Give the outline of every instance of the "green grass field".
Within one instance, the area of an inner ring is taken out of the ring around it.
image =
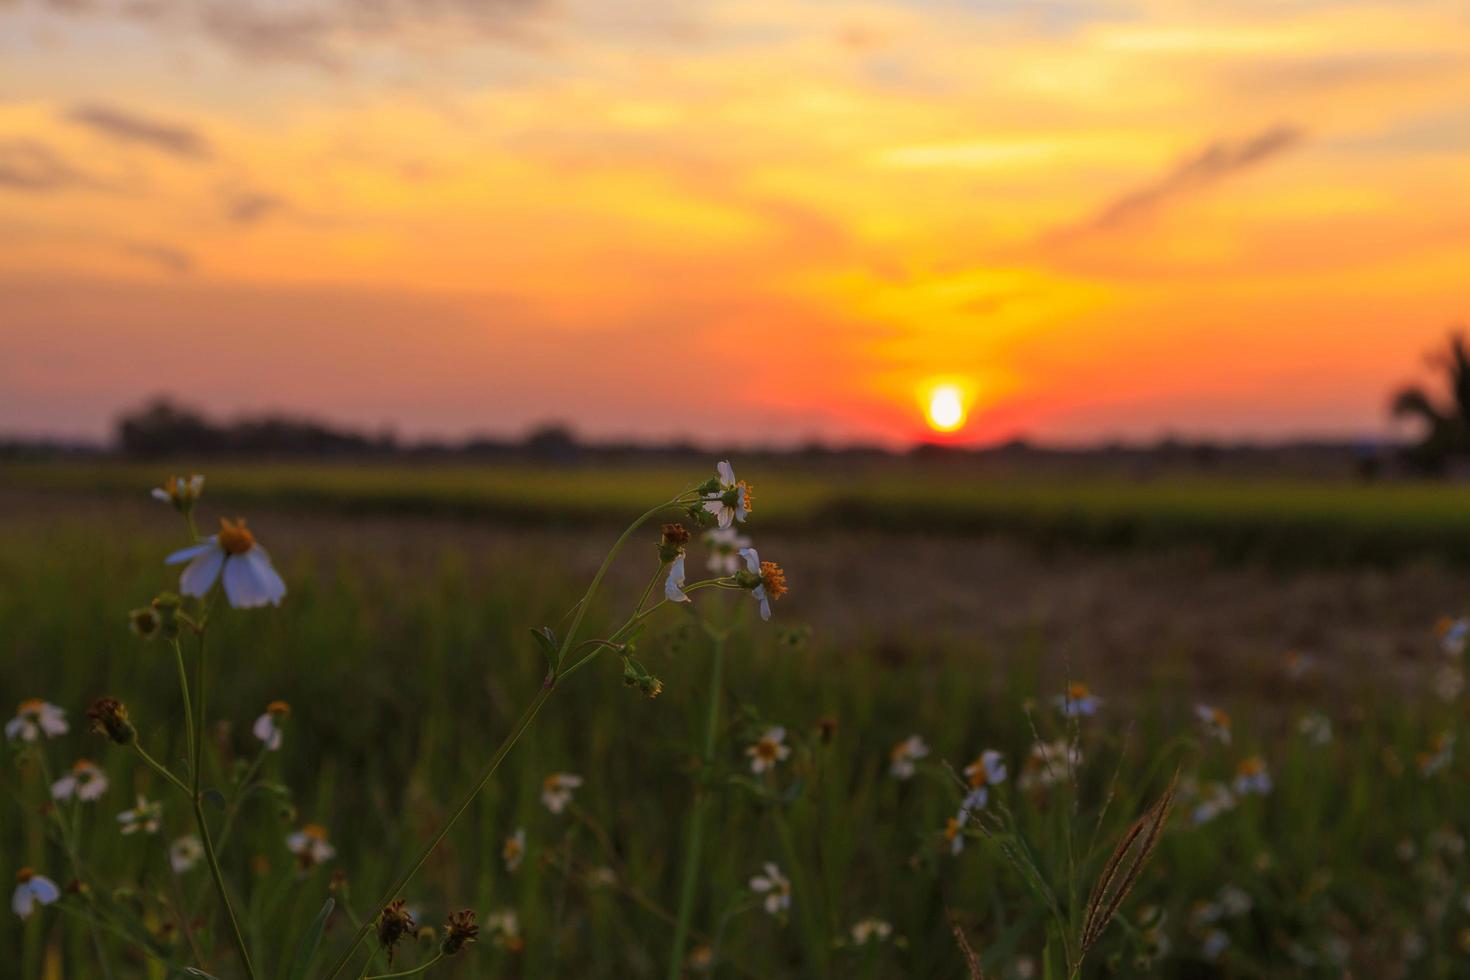
[[[1041,544],[1143,550],[1173,546],[1202,547],[1222,557],[1283,563],[1389,562],[1433,556],[1459,563],[1470,559],[1470,490],[1454,484],[1182,478],[1127,480],[1115,477],[995,476],[963,463],[897,462],[827,469],[778,461],[741,469],[757,488],[756,508],[761,527],[774,532],[840,523],[847,527],[904,532],[1013,534]],[[691,481],[687,473],[668,467],[578,468],[537,466],[252,464],[210,466],[210,487],[241,507],[258,506],[357,514],[432,516],[558,526],[606,524]],[[79,492],[137,496],[139,487],[155,486],[170,464],[64,464],[0,465],[0,480],[11,486],[49,492]]]
[[[483,940],[428,976],[664,976],[689,803],[702,785],[713,803],[694,907],[695,942],[715,950],[712,976],[966,977],[950,922],[959,922],[987,977],[1065,976],[1040,894],[1053,894],[1072,924],[1115,839],[1180,767],[1185,788],[1153,862],[1087,964],[1084,976],[1464,976],[1470,950],[1470,864],[1463,851],[1470,797],[1460,756],[1427,775],[1416,760],[1444,732],[1465,741],[1465,701],[1435,697],[1431,675],[1408,697],[1373,675],[1274,677],[1270,710],[1233,691],[1234,741],[1225,747],[1201,734],[1165,651],[1138,643],[1145,681],[1125,692],[1105,673],[1083,678],[1107,701],[1074,731],[1051,707],[1059,653],[1035,641],[1000,650],[854,608],[872,641],[835,643],[831,622],[759,621],[745,596],[704,595],[700,615],[734,618],[713,764],[697,764],[709,682],[710,642],[681,608],[657,613],[637,655],[666,685],[654,701],[623,685],[616,656],[564,680],[510,759],[404,896],[428,924],[461,907],[518,914],[519,942]],[[293,706],[283,751],[267,754],[221,857],[261,976],[287,979],[294,950],[342,869],[349,883],[314,967],[320,971],[413,848],[445,814],[539,687],[545,665],[527,630],[560,621],[586,584],[588,563],[628,517],[704,474],[303,467],[212,469],[202,514],[268,512],[291,593],[277,611],[221,612],[209,635],[209,779],[233,806],[232,774],[259,754],[249,726],[273,698]],[[66,708],[73,731],[44,745],[53,773],[82,755],[101,762],[113,783],[101,801],[70,809],[82,862],[72,868],[42,812],[46,782],[35,758],[8,745],[0,853],[65,883],[80,876],[128,928],[98,936],[114,975],[160,977],[193,960],[174,923],[201,913],[198,939],[221,980],[239,976],[202,866],[175,877],[164,847],[189,829],[189,807],[128,753],[84,731],[83,708],[101,694],[125,700],[151,753],[172,764],[185,756],[175,662],[167,645],[131,636],[124,614],[178,581],[160,559],[183,542],[178,520],[144,495],[159,480],[151,467],[8,467],[13,502],[0,517],[0,621],[8,701],[40,696]],[[1323,560],[1411,555],[1415,540],[1450,553],[1470,532],[1470,510],[1449,487],[988,484],[926,475],[862,478],[754,471],[758,539],[766,551],[806,524],[935,530],[1031,529],[1041,541],[1088,526],[1093,544],[1211,544],[1255,556],[1301,541]],[[103,976],[80,899],[29,919],[0,918],[0,945],[23,978]],[[961,798],[952,776],[986,747],[1001,751],[1011,772],[987,807],[1000,823],[952,855],[943,833]],[[1263,756],[1276,785],[1197,827],[1198,786],[1231,779],[1239,760]],[[1034,741],[1075,735],[1083,757],[1074,783],[1024,791],[1017,782]],[[325,826],[339,853],[328,865],[299,876],[283,838],[307,821]],[[620,622],[650,565],[647,549],[625,555],[636,570],[593,602],[589,624]],[[746,885],[769,859],[794,881],[788,920],[768,916]],[[770,724],[785,725],[794,753],[769,776],[751,777],[744,749]],[[167,801],[162,834],[121,836],[113,818],[139,792]],[[570,811],[552,815],[539,801],[543,777],[559,770],[585,777]],[[933,748],[909,782],[888,775],[889,747],[916,732]],[[485,535],[465,517],[568,525],[572,531]],[[888,939],[856,947],[850,927],[871,916],[892,924]],[[524,827],[529,855],[513,874],[500,858],[503,840]],[[1335,736],[1319,745],[1298,732],[1302,717],[1328,715]],[[1014,867],[1018,852],[1036,865],[1041,886]],[[830,742],[817,734],[823,718],[837,722]],[[402,950],[399,970],[429,955]]]

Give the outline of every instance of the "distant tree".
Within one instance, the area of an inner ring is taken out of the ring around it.
[[[1438,398],[1417,384],[1397,391],[1391,402],[1391,412],[1395,417],[1417,419],[1423,424],[1424,432],[1420,442],[1406,451],[1406,458],[1411,465],[1426,472],[1443,473],[1453,458],[1470,456],[1470,351],[1463,331],[1454,331],[1445,350],[1431,355],[1430,363],[1445,373],[1448,383],[1448,396]]]
[[[216,450],[221,439],[221,432],[196,411],[179,406],[166,397],[157,397],[135,412],[122,415],[117,422],[117,442],[125,454],[142,457],[157,457],[175,454],[192,454]]]

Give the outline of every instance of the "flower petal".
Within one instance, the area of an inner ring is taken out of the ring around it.
[[[212,549],[218,549],[217,536],[211,536],[198,544],[176,551],[165,558],[165,564],[177,564],[191,560]]]
[[[180,578],[180,591],[185,595],[201,598],[206,595],[218,577],[225,558],[223,550],[213,547],[197,555],[184,570]]]

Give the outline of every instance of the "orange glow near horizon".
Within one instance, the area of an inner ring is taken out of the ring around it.
[[[240,3],[212,5],[0,3],[6,86],[0,105],[0,432],[100,436],[116,412],[162,391],[218,414],[277,409],[406,434],[508,433],[560,420],[593,437],[684,438],[731,443],[950,440],[1148,438],[1167,433],[1232,436],[1385,435],[1388,391],[1423,374],[1423,354],[1470,314],[1463,159],[1470,146],[1470,23],[1453,0],[1308,0],[1232,5],[1136,0],[967,5],[924,0],[695,0],[663,14],[627,0],[537,0],[497,7],[493,25],[463,4]],[[961,420],[936,426],[933,386],[958,383]]]

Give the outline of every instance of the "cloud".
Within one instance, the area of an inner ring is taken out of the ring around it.
[[[95,178],[77,169],[44,144],[27,140],[0,141],[0,187],[13,190],[45,193],[77,188],[101,189],[104,185]]]
[[[120,245],[119,250],[124,254],[140,259],[166,272],[176,275],[186,275],[192,272],[195,264],[192,255],[186,251],[163,244],[144,242],[128,242]]]
[[[267,192],[244,190],[242,191],[227,191],[223,193],[225,215],[233,223],[244,226],[252,225],[273,215],[291,210],[291,204],[284,197]]]
[[[180,158],[204,160],[213,154],[206,138],[199,132],[187,126],[159,121],[119,108],[102,104],[85,104],[73,107],[65,114],[68,120],[114,141],[140,144]]]
[[[1235,174],[1256,166],[1298,145],[1304,137],[1303,131],[1293,126],[1279,125],[1242,140],[1217,140],[1178,164],[1160,178],[1115,198],[1074,231],[1087,232],[1111,231],[1152,213],[1173,199],[1204,189]]]

